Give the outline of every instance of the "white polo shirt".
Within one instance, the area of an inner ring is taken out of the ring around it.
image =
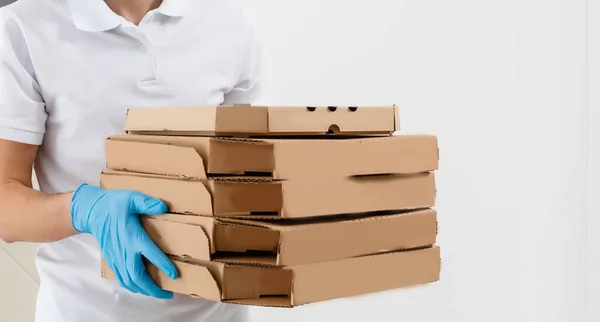
[[[233,0],[164,0],[161,6],[146,15],[138,27],[129,23],[111,11],[102,0],[21,0],[0,10],[0,138],[41,146],[35,165],[41,190],[47,193],[73,192],[83,181],[98,186],[100,173],[105,167],[104,141],[109,135],[122,132],[127,108],[138,107],[195,106],[240,103],[258,103],[260,94],[258,41],[248,18]],[[62,241],[41,246],[36,256],[41,282],[38,298],[36,322],[109,321],[145,322],[192,321],[246,321],[246,310],[240,307],[176,296],[174,300],[164,301],[130,293],[114,282],[100,278],[100,249],[91,235],[79,235]]]

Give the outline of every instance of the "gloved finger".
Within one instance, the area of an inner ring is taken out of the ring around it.
[[[122,272],[118,269],[116,265],[111,265],[111,268],[115,274],[117,280],[122,288],[126,289],[133,293],[146,295],[148,294],[144,294],[142,290],[133,283],[130,276],[126,272]]]
[[[135,192],[130,200],[130,210],[137,214],[154,215],[158,215],[163,214],[168,211],[168,206],[164,202],[159,199],[140,193]]]
[[[148,292],[143,289],[135,282],[133,273],[128,270],[126,270],[123,274],[126,286],[126,288],[134,293],[138,293],[147,296],[149,296]]]
[[[178,278],[178,273],[177,269],[173,263],[156,245],[146,234],[144,231],[143,234],[148,238],[143,238],[141,248],[141,254],[147,259],[155,266],[166,274],[170,278],[174,280]]]
[[[142,290],[147,294],[156,298],[161,299],[173,299],[173,293],[162,289],[149,277],[142,261],[141,254],[138,254],[128,262],[128,272],[132,274],[132,278],[135,284]]]

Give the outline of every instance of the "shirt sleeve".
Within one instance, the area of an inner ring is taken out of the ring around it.
[[[0,138],[27,144],[40,145],[43,140],[47,115],[44,102],[35,76],[32,62],[25,37],[23,31],[16,20],[10,16],[9,12],[5,8],[0,10]]]
[[[263,60],[261,46],[261,42],[256,29],[253,23],[249,20],[246,30],[246,34],[243,47],[241,61],[239,77],[235,86],[232,90],[225,95],[224,101],[223,105],[240,104],[251,104],[255,105],[259,104],[268,105],[268,100],[264,86]]]

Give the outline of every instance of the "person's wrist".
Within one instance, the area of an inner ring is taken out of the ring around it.
[[[72,193],[70,208],[71,222],[73,228],[80,233],[92,233],[89,226],[91,211],[97,201],[105,195],[107,191],[103,189],[85,184],[80,185],[76,191]]]

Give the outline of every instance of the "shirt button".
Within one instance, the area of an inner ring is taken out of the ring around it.
[[[140,49],[142,53],[146,53],[148,51],[148,47],[144,45],[143,44],[140,48]]]

